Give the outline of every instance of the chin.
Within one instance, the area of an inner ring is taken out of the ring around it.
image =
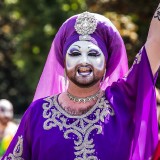
[[[84,88],[88,88],[93,86],[101,80],[97,79],[91,79],[93,80],[85,79],[87,80],[83,79],[84,80],[80,79],[82,80],[74,78],[73,78],[69,79],[76,85],[79,87]]]

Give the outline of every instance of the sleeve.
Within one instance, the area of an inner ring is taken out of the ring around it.
[[[27,110],[23,116],[21,120],[20,124],[16,133],[8,148],[6,152],[2,158],[1,160],[9,160],[13,159],[26,160],[30,160],[31,158],[31,139],[30,135],[31,129],[30,130],[31,120],[31,116],[32,108],[34,104],[34,101]]]
[[[133,160],[137,160],[148,159],[152,156],[158,142],[158,130],[156,108],[156,103],[155,84],[158,73],[154,76],[153,76],[150,65],[147,55],[145,47],[142,47],[142,48],[137,55],[132,66],[128,72],[124,77],[125,78],[119,79],[114,85],[113,83],[113,88],[117,88],[118,92],[119,93],[115,93],[120,95],[119,99],[123,99],[124,107],[125,105],[126,109],[131,116],[133,121],[134,127],[134,131],[131,152],[130,156],[131,155],[130,159]]]

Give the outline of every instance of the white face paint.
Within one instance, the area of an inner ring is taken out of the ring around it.
[[[95,69],[99,70],[103,70],[104,68],[105,62],[105,58],[103,54],[103,53],[99,47],[92,43],[88,41],[78,41],[74,43],[68,48],[66,56],[66,69],[68,70],[72,69],[78,65],[81,64],[85,65],[86,64],[92,65]]]
[[[92,84],[90,85],[97,83],[103,76],[105,68],[105,58],[100,48],[94,44],[88,41],[78,41],[74,43],[68,48],[66,56],[66,69],[68,78],[75,82],[73,83],[80,84]]]

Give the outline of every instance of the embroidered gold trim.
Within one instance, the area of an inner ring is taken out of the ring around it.
[[[12,160],[25,160],[21,157],[23,153],[23,139],[22,135],[18,137],[18,141],[15,147],[14,146],[13,154],[11,153],[7,156],[6,156],[4,160],[9,160],[7,159]]]
[[[112,107],[110,106],[108,101],[104,97],[100,98],[94,106],[86,113],[82,115],[78,116],[73,116],[64,111],[59,105],[57,101],[57,95],[53,97],[49,97],[45,99],[46,103],[44,103],[42,107],[43,107],[44,111],[43,112],[43,117],[46,119],[43,125],[44,130],[49,130],[53,127],[57,127],[58,126],[60,130],[63,130],[65,139],[72,139],[74,140],[75,158],[74,160],[98,160],[97,156],[95,155],[95,151],[94,147],[95,145],[92,137],[91,136],[91,131],[96,130],[97,134],[101,134],[102,132],[102,127],[99,122],[104,122],[107,117],[108,122],[109,120],[109,116],[113,116],[114,115],[114,111]],[[73,117],[73,121],[69,123],[69,119]],[[73,138],[73,134],[75,135]]]
[[[137,54],[134,61],[132,66],[124,77],[125,78],[129,75],[132,70],[134,66],[135,65],[140,63],[142,55],[142,53],[141,52]]]

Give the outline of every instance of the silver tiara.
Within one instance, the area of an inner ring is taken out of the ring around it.
[[[83,41],[81,40],[90,40],[92,37],[89,35],[95,32],[93,31],[95,31],[97,26],[97,22],[95,17],[92,13],[86,12],[84,12],[78,16],[76,20],[75,26],[74,27],[77,33],[80,34],[79,39],[79,40]]]

